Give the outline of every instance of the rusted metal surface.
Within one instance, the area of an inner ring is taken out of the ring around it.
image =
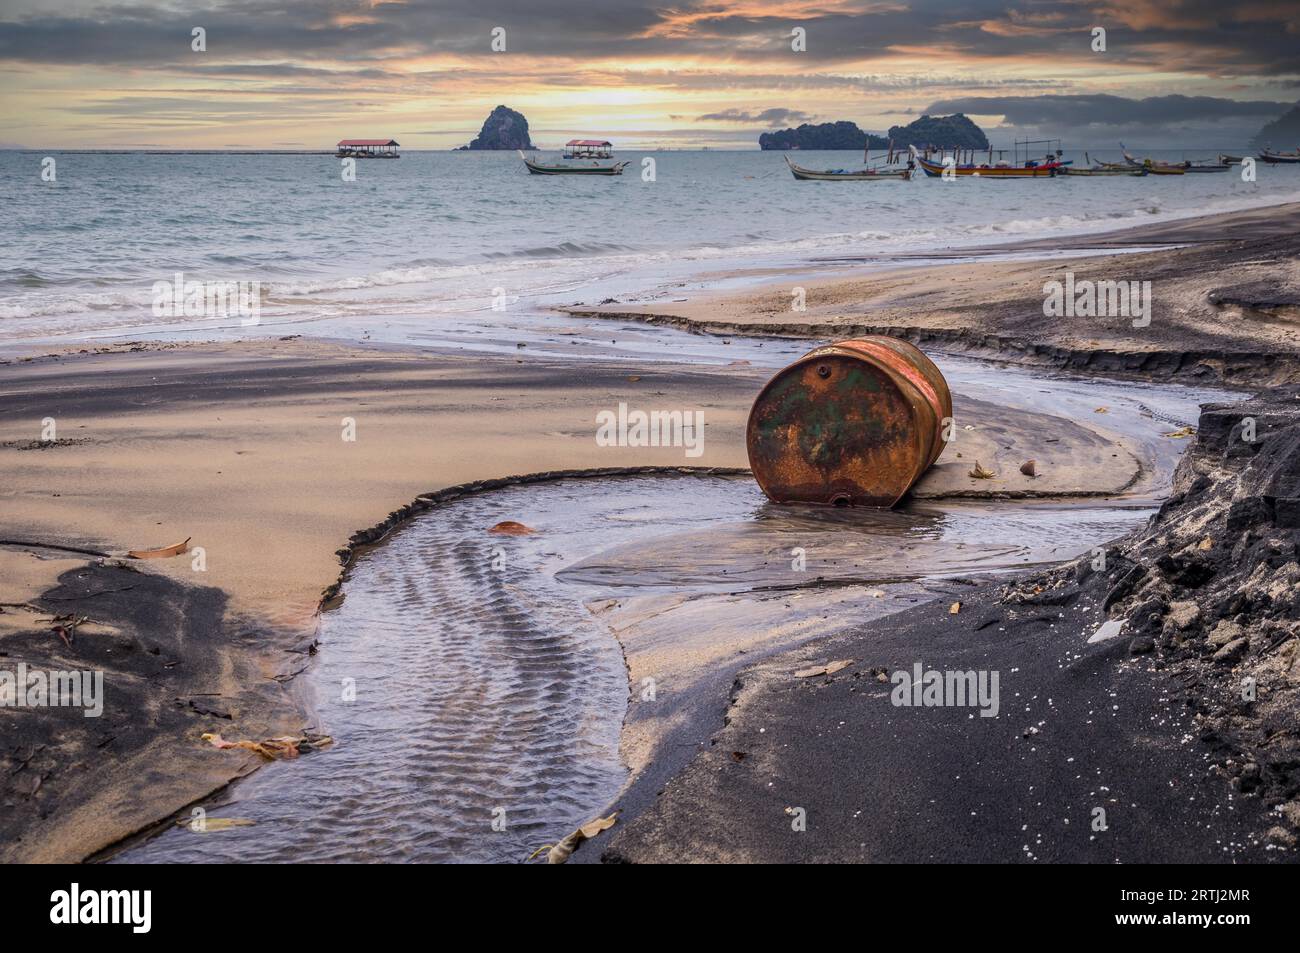
[[[867,337],[816,348],[774,376],[756,398],[748,420],[747,445],[751,469],[762,490],[773,501],[836,505],[893,506],[942,453],[944,419],[952,416],[951,394],[939,369],[916,346],[892,337]]]

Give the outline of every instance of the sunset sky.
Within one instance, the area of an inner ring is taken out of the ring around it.
[[[341,137],[395,136],[406,148],[449,148],[469,142],[492,107],[503,103],[527,115],[536,144],[549,148],[579,134],[608,136],[624,147],[755,148],[759,132],[807,121],[851,120],[876,133],[919,116],[965,111],[1000,144],[1027,132],[1064,136],[1067,147],[1110,146],[1120,137],[1139,148],[1225,147],[1243,142],[1300,98],[1300,15],[1297,0],[1116,0],[1026,0],[1015,4],[974,0],[812,0],[783,4],[764,0],[408,0],[206,0],[196,3],[98,0],[6,0],[0,15],[0,147],[328,148]],[[807,52],[791,51],[791,30],[806,29]],[[1107,51],[1093,52],[1091,29],[1106,28]],[[194,27],[206,29],[206,52],[190,49]],[[505,29],[506,52],[491,50],[493,27]]]

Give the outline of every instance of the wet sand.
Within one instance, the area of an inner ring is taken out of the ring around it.
[[[229,738],[296,732],[313,721],[291,678],[309,659],[321,596],[335,585],[350,543],[376,539],[420,496],[453,485],[523,473],[647,465],[743,467],[743,420],[767,372],[752,368],[589,363],[577,371],[559,362],[370,350],[297,340],[233,345],[133,346],[0,364],[0,480],[5,540],[76,548],[111,554],[189,539],[205,551],[206,570],[196,572],[189,557],[124,564],[81,560],[37,546],[0,545],[1,578],[20,580],[0,601],[29,604],[0,613],[0,642],[8,660],[47,658],[65,668],[91,662],[105,669],[109,692],[131,683],[114,738],[130,731],[135,746],[125,758],[92,719],[68,718],[62,731],[32,713],[0,708],[6,736],[1,855],[6,859],[75,860],[89,856],[200,798],[259,763],[250,755],[207,748],[197,735],[216,728]],[[1095,455],[1108,447],[1105,492],[1118,492],[1143,478],[1140,452],[1098,429],[1103,421],[1061,421],[970,403],[963,412],[976,419],[970,456],[983,452],[1004,472],[1046,432],[1062,432],[1060,464],[1033,483],[1034,494],[1075,496],[1098,488]],[[597,447],[593,438],[595,412],[618,404],[703,409],[708,426],[704,456],[685,460],[681,449]],[[964,459],[942,461],[918,491],[940,497],[972,491]],[[61,606],[90,615],[104,630],[88,625],[69,648],[41,621]],[[127,572],[148,582],[116,594],[100,588]],[[41,420],[56,419],[59,442],[39,445]],[[116,654],[91,641],[110,632],[118,641]],[[356,421],[356,442],[341,439],[344,417]],[[1014,479],[992,492],[1017,493]]]
[[[1295,777],[1300,750],[1294,727],[1300,699],[1300,415],[1295,387],[1244,402],[1209,405],[1174,481],[1173,494],[1147,524],[1107,547],[1104,565],[1087,556],[1056,568],[970,589],[955,613],[940,601],[878,621],[864,620],[818,643],[750,666],[730,685],[725,712],[680,772],[635,786],[622,799],[624,823],[582,862],[737,862],[1220,863],[1297,862],[1300,819]],[[916,670],[999,678],[992,707],[972,696],[910,691]],[[840,659],[845,667],[816,678],[795,674]],[[1248,420],[1257,430],[1251,440],[1241,438]]]
[[[96,573],[144,575],[150,584],[123,596],[111,623],[126,654],[144,659],[176,615],[165,606],[207,593],[207,613],[184,622],[205,634],[179,640],[160,663],[171,666],[136,674],[155,681],[150,703],[112,706],[115,718],[144,740],[137,758],[147,761],[150,784],[142,790],[130,783],[140,765],[109,743],[93,749],[91,777],[122,779],[101,788],[71,784],[87,740],[107,734],[94,719],[72,722],[81,731],[56,736],[50,721],[0,708],[0,718],[13,719],[7,763],[28,765],[7,786],[6,856],[61,861],[89,856],[259,765],[255,755],[206,749],[197,736],[212,729],[234,738],[293,734],[315,722],[292,678],[309,661],[322,593],[332,592],[340,575],[340,555],[382,536],[419,496],[451,486],[529,472],[648,466],[744,467],[743,420],[767,373],[750,367],[677,368],[585,365],[580,380],[560,362],[402,354],[296,341],[212,346],[190,345],[21,361],[1,369],[6,399],[0,418],[0,466],[4,473],[5,540],[77,548],[112,556],[187,539],[204,552],[205,568],[196,572],[193,556],[100,565],[36,546],[0,546],[6,578],[23,580],[0,600],[15,605],[0,616],[8,659],[67,669],[101,633],[87,624],[75,646],[64,647],[45,621],[58,611],[104,617],[103,597],[69,600],[56,586]],[[962,444],[917,487],[919,496],[1085,496],[1134,488],[1148,475],[1140,449],[1090,427],[957,396]],[[686,458],[682,449],[598,447],[594,441],[595,413],[618,403],[703,409],[707,436],[702,457]],[[1018,473],[1018,463],[1034,449],[1045,465],[1034,481]],[[131,673],[103,657],[110,694]],[[56,419],[58,443],[33,442],[45,417]],[[977,457],[999,476],[976,482],[967,472]],[[356,442],[342,440],[343,418],[356,420]],[[194,666],[188,652],[200,652],[217,667]],[[159,722],[149,715],[165,704],[175,717]],[[39,772],[28,763],[38,745],[44,753]]]
[[[1086,257],[905,266],[886,255],[873,259],[865,277],[786,276],[741,293],[703,293],[682,298],[564,309],[571,315],[641,320],[707,333],[839,338],[873,334],[901,336],[925,348],[1075,371],[1150,380],[1213,381],[1242,386],[1282,383],[1300,374],[1296,340],[1300,334],[1300,204],[1143,227],[1049,243],[1041,241],[985,249],[975,254],[1040,253],[1050,248],[1092,252]],[[1150,282],[1150,325],[1136,328],[1131,317],[1045,317],[1044,284],[1064,280],[1069,271],[1076,281]],[[1177,244],[1190,247],[1098,256],[1096,251]],[[794,289],[804,289],[806,310],[794,310]]]

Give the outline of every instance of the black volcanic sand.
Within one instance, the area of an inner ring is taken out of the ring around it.
[[[947,602],[928,604],[753,667],[739,675],[707,741],[679,775],[639,783],[625,795],[623,823],[582,861],[1159,862],[1293,861],[1300,819],[1300,549],[1300,391],[1290,390],[1234,405],[1207,406],[1196,443],[1180,463],[1171,497],[1147,526],[1111,547],[1100,572],[1089,557],[1041,575],[974,589],[953,615]],[[972,707],[902,707],[891,704],[891,674],[921,661],[926,669],[999,671],[1000,712],[988,719]],[[837,659],[853,659],[853,665],[829,676],[798,679],[795,670]],[[1087,644],[1107,618],[1125,622],[1121,636]],[[806,831],[794,831],[788,808],[806,811]],[[1241,439],[1246,419],[1256,422],[1256,441]],[[1098,807],[1105,811],[1105,830],[1093,829]],[[1243,700],[1245,680],[1253,680],[1255,697]]]
[[[227,618],[225,594],[216,588],[183,585],[120,560],[103,560],[61,573],[57,586],[31,601],[31,623],[0,641],[0,664],[12,672],[21,661],[32,671],[103,671],[103,714],[89,719],[80,707],[0,708],[0,863],[64,862],[85,857],[187,805],[260,764],[260,757],[234,750],[217,759],[201,744],[177,744],[178,738],[195,739],[205,730],[261,738],[295,731],[303,718],[287,687],[251,662],[254,632]],[[42,620],[65,614],[86,615],[95,623],[95,630],[75,633],[69,646]],[[21,607],[8,606],[5,613],[21,613]]]

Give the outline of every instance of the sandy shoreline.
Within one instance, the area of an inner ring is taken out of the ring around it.
[[[132,686],[139,710],[117,713],[114,730],[66,718],[62,734],[30,714],[0,708],[8,736],[0,798],[7,807],[0,853],[7,860],[79,860],[184,807],[259,764],[253,756],[209,749],[196,736],[217,727],[230,738],[299,732],[310,719],[290,677],[307,663],[318,600],[335,582],[355,532],[385,524],[420,496],[451,486],[541,471],[653,466],[745,467],[743,428],[750,401],[768,374],[753,367],[589,363],[578,372],[558,361],[374,350],[301,341],[124,348],[0,364],[0,466],[5,538],[110,552],[191,540],[207,557],[201,573],[186,558],[125,565],[0,545],[0,644],[9,660],[28,658],[52,668],[93,662]],[[1284,378],[1294,370],[1295,241],[1262,236],[1253,243],[1124,257],[1124,269],[1148,269],[1175,302],[1201,302],[1209,285],[1236,293],[1174,322],[1171,310],[1155,312],[1156,343],[1116,329],[1070,328],[1046,335],[1024,314],[1051,263],[963,265],[901,271],[860,283],[808,285],[809,310],[793,323],[771,309],[774,290],[637,313],[701,328],[817,337],[877,327],[1005,360],[1038,364],[1045,354],[1104,355],[1092,363],[1045,362],[1141,376],[1261,383]],[[708,425],[704,456],[686,461],[680,449],[598,447],[593,440],[594,413],[620,403],[703,408]],[[1142,472],[1136,454],[1097,437],[1092,421],[1054,421],[1052,427],[1078,427],[1048,481],[998,489],[1074,496],[1097,481],[1082,479],[1101,447],[1133,456],[1132,464],[1108,469],[1105,492],[1122,493]],[[988,425],[984,454],[1004,472],[1030,451],[1015,439],[1045,426],[1031,415],[969,405],[966,412]],[[81,606],[96,620],[69,647],[40,622],[61,605]],[[965,463],[946,459],[920,491],[949,497],[971,489]],[[865,300],[877,326],[837,313]],[[59,442],[42,447],[38,439],[44,418],[56,420]],[[1080,275],[1105,273],[1111,259],[1087,259],[1076,266]],[[653,761],[653,737],[638,744],[640,767]],[[346,417],[355,421],[356,441],[343,440]],[[1261,221],[1295,220],[1289,207]],[[1227,283],[1229,267],[1246,268],[1246,277]],[[1192,329],[1207,314],[1218,314],[1212,328]]]
[[[1217,381],[1244,386],[1284,382],[1298,373],[1295,343],[1300,316],[1300,268],[1293,237],[1300,228],[1300,204],[1273,208],[1134,228],[1107,235],[1029,242],[983,249],[983,253],[1043,251],[1050,247],[1079,251],[1165,244],[1189,247],[1125,254],[899,267],[890,268],[888,256],[872,260],[876,269],[863,278],[786,275],[741,293],[707,293],[669,300],[568,308],[566,314],[631,319],[707,333],[829,338],[882,334],[904,337],[922,347],[1071,371],[1157,380]],[[1043,312],[1045,283],[1064,280],[1069,271],[1076,281],[1150,281],[1149,326],[1135,327],[1128,316],[1049,318]],[[795,310],[795,289],[803,290],[805,310]]]

